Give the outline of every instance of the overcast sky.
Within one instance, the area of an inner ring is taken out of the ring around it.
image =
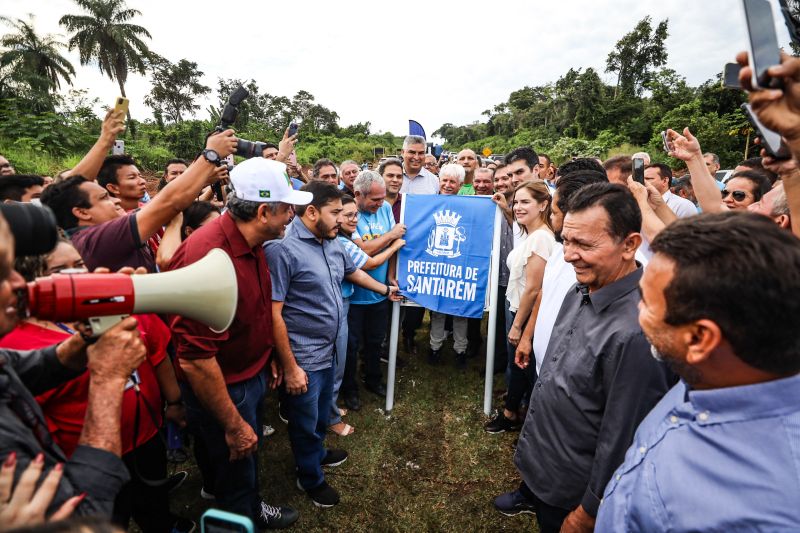
[[[128,5],[143,12],[136,21],[152,33],[151,49],[175,62],[183,58],[197,62],[207,85],[215,89],[217,77],[254,78],[263,92],[290,97],[300,89],[313,93],[317,102],[339,113],[341,125],[370,121],[374,132],[389,131],[399,135],[407,133],[407,119],[416,119],[430,134],[444,123],[465,124],[484,119],[480,113],[507,99],[510,92],[527,85],[539,85],[555,81],[570,68],[596,68],[610,84],[616,80],[603,72],[608,51],[644,16],[651,15],[654,25],[669,17],[668,65],[696,85],[715,75],[747,42],[738,0],[561,0],[550,2],[444,0],[425,2],[340,1],[238,2],[128,0]],[[38,32],[65,33],[58,25],[60,15],[82,11],[70,0],[3,0],[0,15],[23,18],[33,12]],[[80,67],[76,52],[66,53],[78,72],[73,85],[110,104],[119,91],[116,83],[102,77],[93,65]],[[142,99],[150,89],[148,79],[132,74],[126,86],[134,118],[151,116]],[[783,24],[778,24],[780,42],[788,44],[788,34]],[[202,103],[201,116],[206,116],[205,107],[215,96]]]

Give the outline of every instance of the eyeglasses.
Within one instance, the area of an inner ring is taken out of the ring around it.
[[[359,213],[357,211],[352,214],[344,214],[345,219],[353,221],[357,221],[359,217]]]
[[[739,202],[744,201],[747,196],[747,192],[740,190],[730,191],[724,188],[721,192],[723,200],[730,194],[734,200]]]

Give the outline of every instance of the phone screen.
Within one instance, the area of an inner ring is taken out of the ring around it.
[[[296,134],[299,128],[299,124],[295,123],[290,123],[288,135],[290,137]]]
[[[765,87],[770,86],[770,79],[767,73],[769,67],[780,64],[780,55],[778,41],[771,7],[768,0],[743,0],[744,7],[749,36],[751,55],[750,59],[755,79],[759,87]]]
[[[633,161],[633,177],[635,181],[643,185],[644,185],[644,160],[641,158],[635,158],[631,161]]]

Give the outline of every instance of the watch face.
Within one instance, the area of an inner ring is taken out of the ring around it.
[[[219,161],[219,156],[215,151],[211,150],[207,150],[205,153],[206,158],[210,161],[216,162]]]

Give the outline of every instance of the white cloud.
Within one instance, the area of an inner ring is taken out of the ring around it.
[[[656,22],[669,17],[668,65],[696,85],[712,77],[745,46],[745,27],[735,0],[658,0],[565,0],[545,3],[504,0],[485,2],[447,0],[411,5],[395,2],[356,0],[344,2],[306,1],[247,4],[228,2],[230,13],[220,13],[220,3],[206,0],[183,2],[128,0],[128,5],[143,12],[137,21],[153,34],[152,49],[174,61],[185,58],[196,62],[205,74],[204,83],[215,89],[217,77],[255,79],[262,91],[290,97],[300,89],[310,91],[319,103],[339,113],[342,124],[370,121],[376,130],[405,133],[409,117],[421,122],[429,134],[445,122],[464,124],[483,119],[480,112],[506,100],[510,92],[526,85],[538,85],[556,80],[570,68],[595,68],[610,83],[613,77],[603,73],[606,57],[616,41],[647,14]],[[69,0],[4,0],[1,14],[20,18],[32,11],[39,32],[65,33],[57,24],[61,15],[81,11]],[[120,89],[91,66],[79,67],[76,53],[67,54],[77,69],[75,88],[85,88],[104,102],[111,103]],[[149,80],[133,74],[126,85],[134,117],[150,116],[142,98],[149,90]],[[789,43],[783,22],[777,24],[782,43]],[[214,101],[215,94],[201,108]]]

